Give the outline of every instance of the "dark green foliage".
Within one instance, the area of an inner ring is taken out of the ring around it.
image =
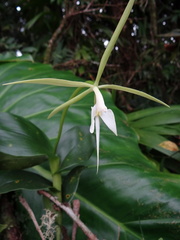
[[[105,91],[103,93],[107,106],[113,110],[115,114],[117,123],[118,136],[113,135],[102,122],[101,131],[100,158],[100,166],[98,175],[96,172],[96,152],[92,152],[94,148],[92,135],[87,135],[90,123],[90,108],[93,104],[93,96],[89,95],[84,99],[70,107],[66,119],[62,136],[62,147],[60,142],[58,148],[58,155],[63,158],[64,169],[62,169],[62,173],[65,177],[63,181],[65,197],[73,196],[79,199],[81,203],[80,213],[81,218],[98,237],[100,239],[117,239],[120,235],[122,240],[128,239],[137,240],[143,239],[149,240],[163,238],[163,240],[178,240],[179,234],[179,188],[180,180],[179,175],[166,172],[161,172],[157,163],[143,155],[138,145],[138,136],[134,130],[128,126],[131,117],[131,122],[136,119],[144,117],[148,117],[152,118],[153,112],[157,113],[159,109],[153,109],[132,115],[127,116],[121,111],[115,107],[109,93]],[[5,86],[1,86],[1,102],[3,103],[1,111],[10,111],[15,114],[21,115],[38,126],[48,137],[54,143],[56,139],[59,122],[60,113],[49,120],[46,119],[50,111],[55,107],[68,99],[72,92],[71,88],[63,88],[52,86],[31,85],[21,84],[23,85]],[[49,65],[26,62],[17,62],[13,63],[2,63],[0,68],[1,78],[0,83],[33,77],[56,77],[75,80],[78,79],[68,72],[54,71]],[[44,178],[44,171],[48,171],[48,168],[41,165],[42,169],[30,168],[28,173],[26,170],[2,171],[0,175],[2,187],[0,188],[2,192],[6,192],[18,189],[28,189],[51,188],[52,183]],[[160,120],[164,123],[169,120],[171,115],[173,123],[177,124],[175,117],[178,106],[172,108],[172,114]],[[37,194],[33,191],[30,195],[26,194],[25,197],[30,204],[33,204],[32,197]],[[42,201],[39,199],[35,204],[42,211]],[[79,229],[77,239],[84,239],[84,235]],[[84,148],[85,154],[83,155],[83,151],[76,151],[79,147]],[[65,227],[70,230],[72,225],[69,226],[65,221]],[[88,166],[81,173],[82,165]],[[166,112],[171,110],[167,108],[161,108]],[[158,121],[154,117],[152,123]],[[36,215],[39,219],[39,210]],[[25,236],[29,235],[27,229]],[[145,120],[144,125],[149,123]],[[42,146],[41,140],[38,145]],[[166,225],[166,231],[163,230]],[[38,174],[33,173],[35,170]],[[33,108],[29,107],[33,104]],[[34,130],[31,133],[33,136]],[[81,172],[80,182],[79,178]]]

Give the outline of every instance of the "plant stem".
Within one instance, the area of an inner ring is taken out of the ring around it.
[[[57,197],[58,201],[61,202],[62,202],[62,180],[60,172],[59,173],[60,167],[60,160],[58,157],[54,157],[49,160],[50,168],[52,176],[53,187],[55,190],[54,196]],[[61,116],[59,129],[57,139],[54,150],[54,154],[56,154],[56,153],[61,136],[64,123],[67,112],[69,108],[69,106],[68,105],[63,111]],[[57,213],[58,215],[56,218],[56,222],[57,226],[56,231],[56,240],[60,240],[61,238],[61,233],[62,215],[60,211]],[[70,99],[76,96],[81,89],[82,88],[77,88],[73,93],[70,98]]]
[[[58,157],[54,157],[50,159],[49,160],[50,168],[52,176],[53,188],[55,189],[54,196],[60,201],[62,201],[62,180],[60,172],[59,174],[60,165],[60,161]],[[57,213],[56,222],[57,227],[56,228],[56,240],[60,240],[61,238],[61,227],[62,219],[61,212],[58,211]]]
[[[55,146],[54,153],[56,153],[59,141],[60,141],[61,136],[64,123],[67,112],[69,108],[69,106],[65,108],[62,112],[62,113],[60,121],[60,126],[59,128],[57,140]],[[69,99],[71,99],[75,97],[79,92],[81,89],[82,88],[77,88],[73,93]]]

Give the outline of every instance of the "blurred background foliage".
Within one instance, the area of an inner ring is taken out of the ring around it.
[[[32,54],[35,61],[43,62],[52,64],[56,70],[70,69],[77,75],[87,79],[94,80],[100,59],[105,48],[127,3],[127,0],[107,0],[109,1],[95,0],[88,1],[80,0],[71,1],[63,0],[2,0],[0,4],[0,51],[1,55],[14,55],[18,56],[28,53]],[[180,68],[179,58],[180,20],[180,2],[176,0],[155,1],[139,0],[135,4],[132,12],[109,60],[105,71],[103,75],[102,82],[114,83],[138,89],[147,92],[169,104],[180,104],[178,99],[180,91],[178,88]],[[114,98],[117,106],[126,112],[142,109],[148,106],[155,106],[155,103],[143,100],[130,94],[119,93]]]

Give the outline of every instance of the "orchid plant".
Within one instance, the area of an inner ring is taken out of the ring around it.
[[[73,93],[69,100],[57,107],[49,114],[48,118],[52,117],[60,111],[63,110],[60,123],[59,131],[55,148],[55,153],[57,149],[58,143],[60,139],[65,118],[66,114],[68,110],[69,106],[79,101],[85,97],[89,94],[93,92],[95,96],[94,99],[94,105],[91,109],[91,116],[90,133],[96,133],[96,139],[97,161],[97,171],[98,173],[100,155],[99,157],[100,135],[100,124],[102,120],[109,129],[111,131],[117,136],[118,134],[115,117],[113,111],[106,106],[100,89],[105,89],[118,90],[123,91],[141,96],[154,101],[164,105],[169,106],[156,98],[148,94],[138,90],[117,85],[109,84],[100,85],[99,83],[105,67],[111,53],[114,48],[115,44],[128,17],[132,9],[135,0],[129,0],[124,12],[105,50],[100,62],[96,78],[94,82],[90,81],[82,82],[84,81],[73,81],[62,79],[49,78],[33,79],[8,83],[4,84],[5,85],[25,83],[38,84],[42,84],[53,85],[61,87],[72,87],[77,88]],[[55,195],[61,203],[62,197],[61,189],[62,187],[62,182],[60,172],[59,174],[60,161],[57,156],[52,159],[49,159],[49,163],[52,176],[52,180],[53,186],[56,190]],[[61,225],[61,217],[59,212],[56,221],[57,225],[60,226]],[[56,232],[57,239],[60,239],[61,231],[59,227]]]
[[[107,62],[122,29],[132,9],[135,0],[130,0],[126,7],[126,8],[114,32],[104,53],[101,59],[97,74],[96,79],[94,83],[89,81],[85,82],[72,81],[61,79],[47,78],[19,81],[3,84],[5,85],[25,83],[42,84],[53,85],[63,87],[76,87],[78,88],[71,97],[68,101],[57,107],[49,114],[48,118],[50,118],[56,114],[63,109],[67,110],[70,105],[80,100],[93,91],[95,95],[95,103],[91,110],[91,118],[90,133],[94,133],[94,129],[96,129],[96,138],[97,160],[97,173],[99,166],[99,156],[100,134],[100,120],[101,118],[106,125],[116,136],[118,135],[117,130],[115,118],[114,114],[112,110],[107,108],[104,101],[103,97],[99,89],[111,89],[123,91],[135,94],[157,102],[166,106],[168,105],[154,97],[141,91],[130,88],[117,85],[107,84],[103,85],[99,85],[100,80]],[[82,88],[88,88],[88,89],[77,95],[77,92]],[[58,139],[59,141],[62,129],[61,125]]]

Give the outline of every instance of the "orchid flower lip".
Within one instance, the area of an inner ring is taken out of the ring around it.
[[[91,108],[91,124],[90,131],[91,133],[94,132],[94,124],[95,118],[100,117],[109,129],[116,135],[117,135],[117,131],[115,119],[114,114],[112,110],[107,108],[104,101],[103,97],[99,89],[95,86],[93,89],[94,93],[95,93],[96,101],[95,105]]]

